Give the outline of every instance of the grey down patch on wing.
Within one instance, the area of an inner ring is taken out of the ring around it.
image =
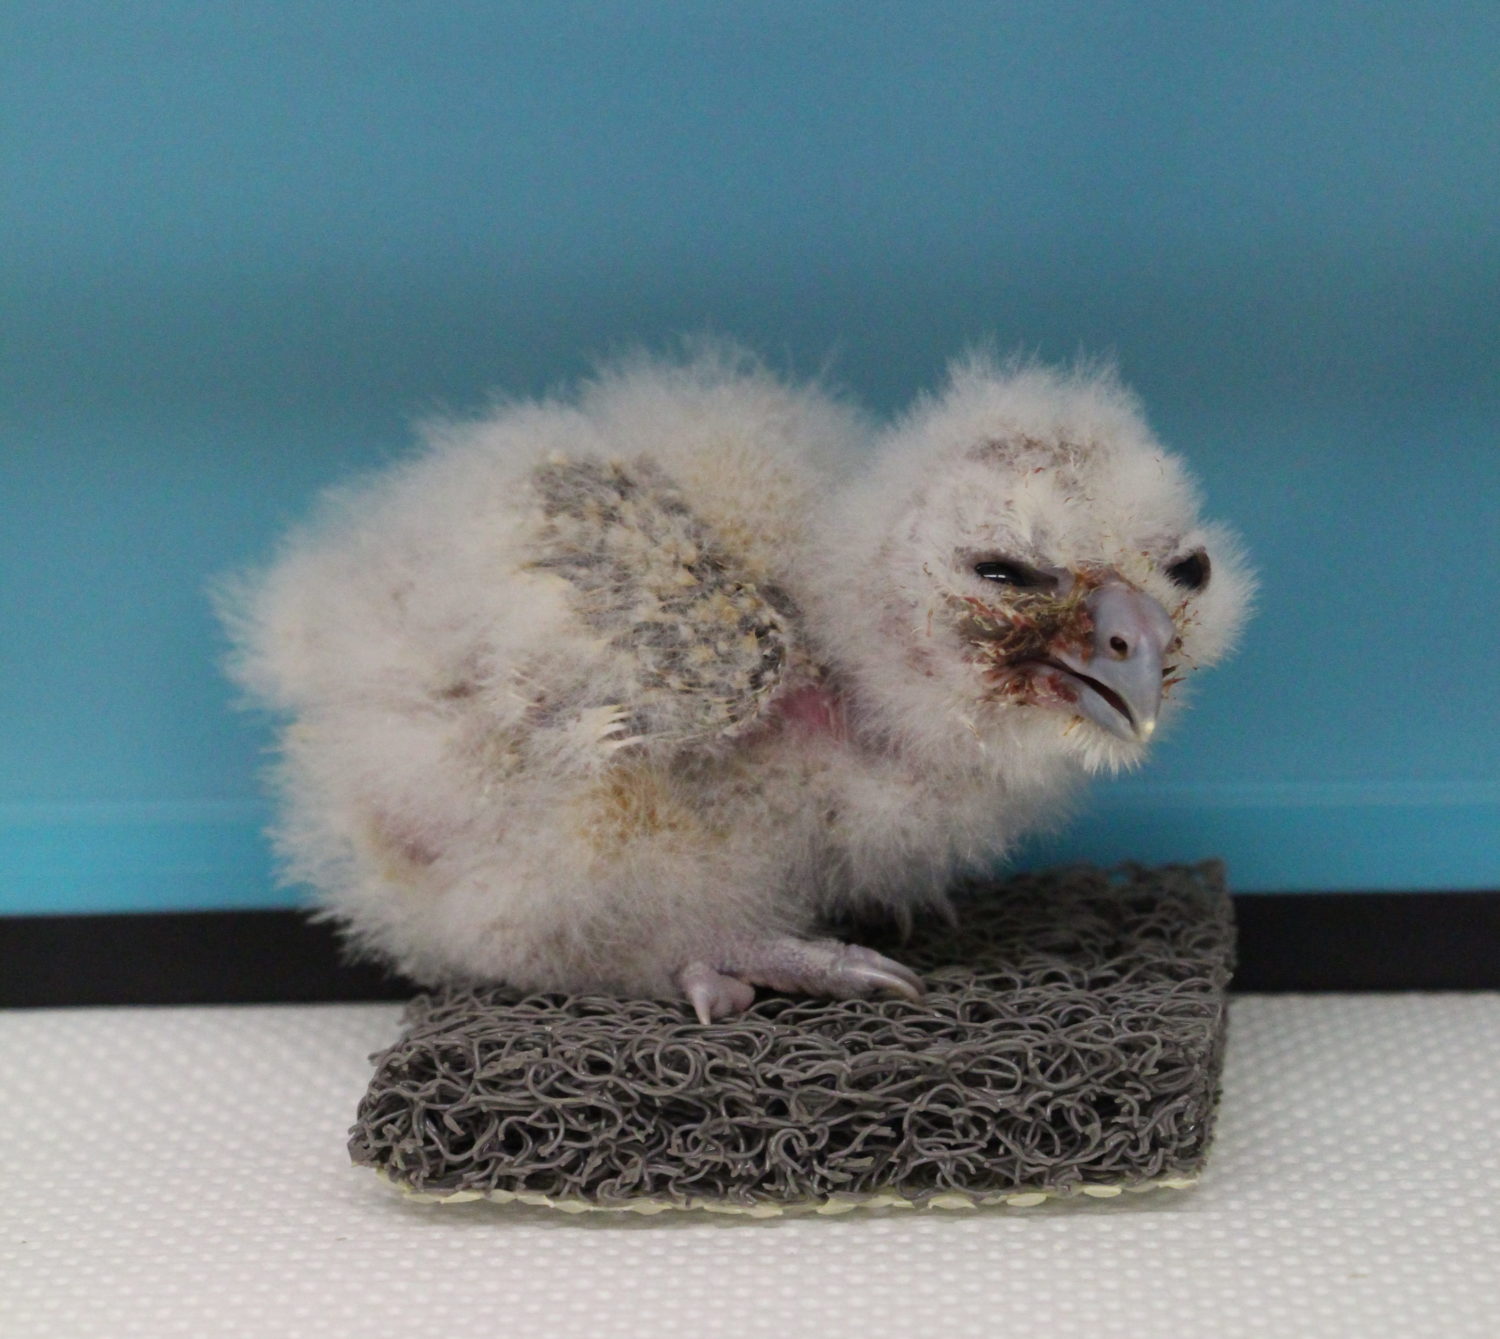
[[[552,458],[536,468],[531,482],[542,513],[538,551],[529,566],[564,577],[572,586],[580,620],[605,638],[612,662],[603,691],[626,712],[625,734],[649,741],[676,742],[737,734],[752,725],[784,674],[789,656],[791,605],[782,592],[750,580],[661,469],[649,461]]]

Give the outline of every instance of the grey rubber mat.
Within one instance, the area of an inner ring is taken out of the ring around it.
[[[402,1038],[382,1054],[350,1135],[350,1156],[413,1192],[443,1198],[515,1198],[562,1208],[698,1208],[760,1212],[892,1204],[951,1206],[1190,1184],[1201,1168],[1212,1132],[1225,1037],[1225,992],[1232,968],[1234,927],[1219,865],[1113,870],[1077,868],[1021,877],[968,895],[956,926],[925,926],[906,945],[878,944],[924,974],[925,1000],[817,1001],[765,994],[741,1017],[704,1026],[683,1003],[474,990],[421,995],[408,1009]]]

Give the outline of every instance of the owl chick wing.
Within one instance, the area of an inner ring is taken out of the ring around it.
[[[629,460],[552,456],[534,468],[529,481],[535,504],[534,527],[525,549],[526,569],[566,582],[565,598],[593,651],[570,667],[553,666],[546,679],[530,676],[532,722],[545,736],[549,727],[592,736],[605,754],[625,749],[659,752],[714,746],[754,729],[788,675],[793,661],[795,608],[785,594],[767,581],[756,581],[709,524],[699,517],[665,471],[647,457]]]

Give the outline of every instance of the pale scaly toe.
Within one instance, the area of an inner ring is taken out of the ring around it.
[[[692,1006],[700,1022],[706,1025],[716,1020],[736,1015],[748,1008],[755,998],[754,987],[735,977],[724,975],[705,962],[692,962],[678,973],[678,983]]]

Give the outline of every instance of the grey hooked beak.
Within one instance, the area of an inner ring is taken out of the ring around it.
[[[1084,602],[1094,626],[1088,655],[1054,652],[1056,661],[1065,667],[1081,687],[1078,712],[1122,739],[1143,743],[1150,739],[1156,727],[1162,697],[1165,654],[1177,635],[1172,618],[1158,601],[1125,583],[1112,581],[1095,589]]]

